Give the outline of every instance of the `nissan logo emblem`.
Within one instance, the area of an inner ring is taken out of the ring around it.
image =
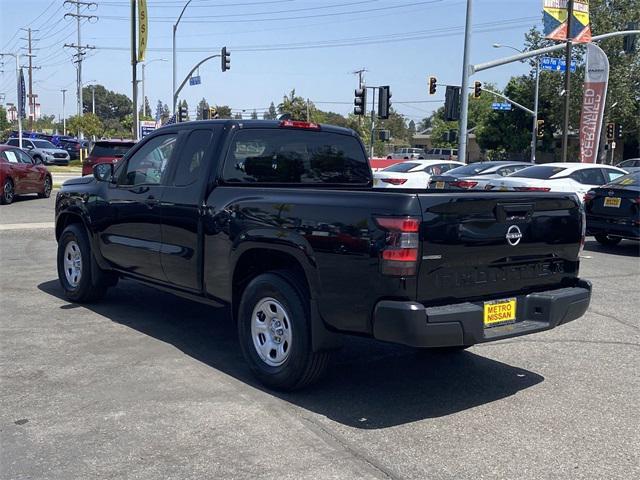
[[[506,235],[507,242],[512,246],[516,246],[522,239],[523,235],[519,227],[515,225],[513,225],[508,228]]]

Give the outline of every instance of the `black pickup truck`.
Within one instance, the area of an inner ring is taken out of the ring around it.
[[[330,351],[338,347],[344,334],[361,335],[415,347],[460,350],[470,345],[547,330],[581,317],[589,305],[592,286],[577,276],[585,226],[584,213],[576,195],[559,193],[466,192],[393,190],[375,191],[364,147],[353,130],[293,121],[215,121],[192,122],[164,127],[142,140],[117,164],[96,165],[92,176],[66,181],[56,199],[56,231],[59,280],[69,301],[96,302],[121,276],[211,305],[229,305],[235,320],[243,354],[257,378],[272,388],[295,389],[313,382],[325,368]]]

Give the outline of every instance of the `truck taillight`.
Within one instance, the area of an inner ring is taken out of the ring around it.
[[[417,271],[419,247],[419,235],[420,219],[409,217],[380,217],[375,219],[380,228],[386,231],[385,247],[381,251],[381,270],[383,275],[400,276],[411,276],[415,275]]]
[[[479,182],[473,181],[460,180],[458,181],[450,182],[451,186],[460,188],[465,189],[471,189],[475,187],[478,183]]]

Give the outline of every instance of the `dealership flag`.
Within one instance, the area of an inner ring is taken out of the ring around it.
[[[26,94],[25,81],[23,71],[20,67],[19,75],[19,79],[18,100],[18,111],[17,113],[20,118],[25,118],[26,114]]]
[[[596,163],[604,114],[604,109],[607,91],[609,72],[609,62],[605,52],[597,45],[590,42],[587,46],[587,56],[582,109],[580,127],[580,155],[582,163]]]
[[[139,37],[138,54],[138,62],[143,62],[145,58],[146,49],[147,45],[148,31],[148,24],[147,7],[146,0],[138,0],[138,26],[139,32],[138,39]]]
[[[567,39],[567,23],[568,13],[567,0],[543,0],[543,14],[544,34],[547,39],[562,41]],[[591,41],[591,32],[589,14],[589,0],[574,0],[573,5],[573,14],[571,22],[571,28],[570,37],[575,42],[585,43]]]

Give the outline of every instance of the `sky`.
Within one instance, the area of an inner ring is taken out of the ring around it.
[[[318,108],[345,114],[352,112],[354,92],[359,79],[352,72],[365,67],[366,85],[387,85],[391,87],[393,108],[411,120],[419,121],[444,103],[444,86],[433,97],[428,94],[427,82],[430,75],[437,76],[438,83],[459,85],[461,81],[466,0],[191,0],[177,29],[177,58],[178,85],[196,63],[226,46],[231,53],[231,70],[223,73],[216,58],[200,66],[201,85],[186,85],[181,94],[193,111],[203,96],[212,105],[230,105],[234,111],[243,110],[249,115],[255,108],[260,115],[272,101],[277,105],[294,87],[297,94],[314,102]],[[26,52],[26,33],[19,28],[32,28],[34,41],[34,88],[44,114],[62,115],[62,89],[67,88],[66,116],[76,113],[76,69],[70,58],[74,52],[63,44],[77,42],[76,21],[64,14],[76,11],[61,0],[0,0],[0,52]],[[97,83],[117,92],[132,95],[130,0],[95,0],[97,5],[83,8],[81,14],[98,17],[81,23],[81,43],[97,47],[88,52],[83,63],[83,84]],[[495,42],[522,48],[525,34],[532,26],[541,27],[541,0],[473,0],[472,33],[470,60],[473,64],[509,55],[515,52],[491,47]],[[147,0],[149,23],[145,92],[154,111],[158,100],[171,105],[172,79],[172,26],[187,0]],[[515,63],[478,73],[473,79],[503,87],[511,76],[525,73],[529,70],[523,63]],[[5,55],[0,80],[0,93],[5,93],[5,102],[16,102],[15,61]]]

